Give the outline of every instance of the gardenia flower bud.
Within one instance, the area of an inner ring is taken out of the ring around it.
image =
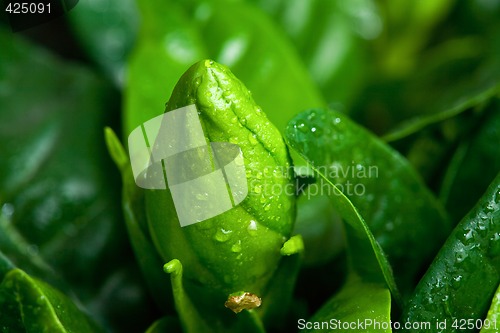
[[[188,294],[209,295],[212,304],[223,307],[229,295],[240,292],[263,298],[267,285],[277,268],[281,257],[280,250],[285,242],[290,238],[295,217],[295,193],[293,183],[293,174],[287,148],[280,133],[254,101],[249,90],[224,66],[207,59],[195,64],[180,78],[166,107],[167,112],[195,104],[207,143],[216,142],[227,142],[237,145],[242,151],[248,194],[243,201],[228,211],[203,221],[181,227],[170,189],[145,191],[146,211],[150,233],[157,251],[166,263],[176,258],[182,264],[184,284]],[[194,207],[199,198],[191,197]],[[186,165],[188,171],[196,165]],[[264,296],[262,303],[267,302]]]

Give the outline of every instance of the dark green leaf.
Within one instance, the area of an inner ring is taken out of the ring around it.
[[[118,246],[124,235],[119,220],[121,216],[117,203],[118,195],[118,179],[106,154],[100,128],[104,125],[110,89],[93,75],[84,69],[74,66],[65,65],[46,52],[15,38],[11,33],[1,31],[0,35],[1,45],[9,45],[0,56],[0,67],[3,103],[0,109],[0,147],[3,157],[0,161],[0,201],[11,222],[32,248],[48,258],[55,267],[62,268],[71,263],[72,271],[65,271],[67,279],[91,284],[99,279],[93,272],[98,270],[98,265],[119,252]]]
[[[44,279],[65,292],[68,292],[68,286],[53,269],[49,266],[45,260],[24,237],[20,234],[12,223],[11,219],[0,213],[0,282],[3,278],[3,275],[13,268],[22,267],[28,272],[33,275]]]
[[[21,270],[17,269],[13,269],[7,273],[0,286],[0,307],[2,314],[0,317],[0,327],[2,327],[2,332],[19,332],[24,331],[28,333],[67,333],[71,332],[75,333],[102,332],[100,328],[70,300],[63,294],[49,285],[41,281],[31,277]]]
[[[311,112],[305,112],[300,114],[289,123],[286,132],[286,137],[287,143],[303,157],[308,162],[319,177],[318,183],[321,183],[321,190],[327,192],[335,209],[345,222],[346,233],[349,246],[348,251],[350,258],[350,267],[352,271],[366,281],[377,283],[387,286],[398,301],[400,296],[394,281],[391,268],[382,250],[367,225],[358,211],[349,199],[336,185],[332,183],[328,174],[324,172],[325,170],[318,167],[322,160],[311,150],[300,141],[300,137],[296,135],[297,124]],[[324,153],[328,154],[325,147],[317,147],[316,152],[323,156]]]
[[[286,136],[290,145],[308,159],[321,174],[338,187],[348,198],[367,222],[373,234],[389,257],[402,288],[408,290],[422,265],[433,256],[449,232],[449,225],[444,210],[415,173],[406,160],[377,138],[351,121],[344,115],[338,112],[318,109],[302,113],[289,124]],[[321,183],[316,185],[318,191],[330,190]]]
[[[418,285],[413,295],[406,306],[403,316],[404,322],[442,321],[447,320],[448,332],[473,332],[474,330],[461,330],[451,327],[454,319],[482,319],[485,315],[492,298],[500,282],[500,175],[499,173],[486,192],[476,205],[453,231]]]
[[[0,29],[0,44],[5,46],[0,55],[0,97],[1,101],[0,110],[0,205],[3,216],[0,223],[0,248],[14,264],[32,275],[45,280],[66,292],[52,277],[59,275],[100,320],[112,320],[104,317],[106,313],[95,308],[94,297],[101,292],[106,293],[110,291],[104,287],[115,271],[134,264],[128,244],[119,203],[119,176],[106,153],[102,132],[103,127],[116,109],[116,95],[110,87],[86,69],[79,66],[64,63],[46,51],[24,41],[17,35]],[[145,294],[137,280],[129,276],[134,291],[139,298]],[[134,304],[140,308],[145,308],[144,299],[133,298],[127,306]],[[57,275],[46,269],[47,265],[56,269]]]

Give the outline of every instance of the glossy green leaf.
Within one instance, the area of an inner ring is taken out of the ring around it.
[[[364,280],[380,284],[389,288],[396,299],[400,301],[400,296],[395,283],[391,268],[383,252],[363,218],[350,200],[336,185],[332,183],[328,175],[324,169],[319,168],[322,161],[320,156],[327,154],[326,147],[319,147],[314,151],[320,154],[317,155],[300,141],[300,137],[296,135],[297,124],[302,121],[303,117],[315,111],[306,112],[300,114],[291,121],[288,126],[286,132],[286,139],[288,144],[306,160],[317,174],[321,189],[327,192],[331,200],[333,206],[345,222],[346,236],[349,245],[348,252],[350,259],[350,267],[353,272]]]
[[[391,296],[389,290],[384,286],[380,284],[362,282],[359,277],[353,275],[348,280],[342,289],[327,302],[322,307],[319,311],[306,321],[298,321],[298,328],[303,332],[327,332],[331,333],[336,332],[348,332],[357,331],[371,333],[375,332],[386,333],[392,332],[390,326]]]
[[[333,192],[330,196],[332,200],[332,205],[346,221],[345,227],[346,233],[350,275],[341,290],[327,301],[308,321],[310,323],[298,328],[306,328],[306,332],[336,331],[346,329],[343,325],[350,325],[362,322],[362,326],[357,328],[367,332],[391,332],[391,329],[381,329],[377,326],[372,327],[376,322],[385,325],[390,322],[391,292],[396,301],[401,302],[401,297],[395,283],[391,268],[382,250],[364,221],[347,197],[320,172],[317,169],[318,175]],[[329,322],[324,327],[324,322]],[[332,323],[332,319],[338,320]]]
[[[424,263],[430,259],[440,246],[450,229],[444,210],[411,168],[406,160],[377,138],[350,120],[344,115],[336,111],[316,109],[302,113],[293,120],[288,127],[286,136],[289,144],[307,158],[320,173],[339,188],[366,221],[374,236],[388,255],[401,288],[408,290],[413,284],[413,280]],[[316,186],[317,191],[331,190],[321,183]]]
[[[496,292],[494,296],[489,310],[487,316],[483,322],[483,325],[480,333],[493,333],[497,332],[499,328],[500,314],[500,286]]]
[[[446,172],[440,192],[440,198],[445,204],[453,221],[457,223],[474,205],[500,170],[500,156],[498,146],[498,142],[500,142],[500,103],[497,98],[487,109],[484,114],[481,124],[474,130],[472,137],[468,137],[462,140],[451,161]]]
[[[442,321],[446,320],[450,332],[473,332],[474,330],[460,330],[451,328],[454,319],[481,319],[485,316],[492,298],[500,282],[500,175],[499,173],[486,192],[476,205],[462,220],[453,231],[420,282],[405,308],[403,315],[403,322]]]
[[[21,270],[17,269],[13,269],[7,273],[0,285],[0,307],[3,311],[0,317],[0,326],[3,332],[20,332],[19,328],[28,333],[54,333],[79,332],[83,333],[94,332],[103,332],[100,328],[68,298],[63,294],[49,285],[41,281],[31,277]],[[8,316],[3,316],[5,312]]]
[[[125,106],[125,133],[127,134],[143,122],[161,113],[162,109],[179,76],[193,63],[204,58],[209,58],[226,65],[245,83],[273,123],[282,131],[292,116],[305,108],[324,105],[321,95],[313,83],[307,71],[293,47],[284,35],[273,24],[267,16],[249,3],[218,1],[197,1],[195,5],[184,2],[139,1],[141,16],[144,22],[138,42],[131,59],[131,70],[129,75]],[[275,89],[269,87],[280,87]]]
[[[124,74],[125,63],[135,41],[139,24],[139,16],[137,12],[137,7],[134,0],[78,0],[77,4],[67,15],[73,31],[85,51],[94,63],[98,64],[101,69],[113,80],[116,85],[123,86],[125,73]]]

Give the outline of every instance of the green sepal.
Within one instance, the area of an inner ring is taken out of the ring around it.
[[[179,260],[174,259],[164,265],[164,269],[165,273],[170,274],[171,283],[176,309],[179,316],[179,320],[183,328],[184,333],[212,332],[217,333],[243,332],[248,333],[264,333],[262,323],[258,315],[254,312],[245,310],[237,314],[232,313],[229,309],[223,309],[226,311],[215,316],[213,311],[210,307],[210,299],[205,305],[200,307],[199,302],[195,305],[191,300],[199,295],[189,295],[184,288],[183,279],[183,265]]]
[[[124,148],[116,135],[112,129],[107,127],[105,130],[105,139],[110,155],[120,171],[122,178],[123,185],[122,204],[126,224],[130,240],[138,263],[141,269],[150,290],[155,300],[165,312],[172,312],[173,308],[171,289],[166,286],[165,282],[166,280],[161,268],[163,264],[155,249],[153,244],[148,234],[147,223],[144,210],[144,197],[143,190],[136,185],[133,178],[130,162]]]

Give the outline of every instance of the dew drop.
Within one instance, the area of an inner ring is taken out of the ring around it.
[[[307,133],[309,130],[308,126],[304,123],[299,123],[297,126],[298,130],[304,133]]]
[[[459,263],[463,262],[466,259],[468,255],[466,251],[462,248],[461,248],[457,250],[456,257],[456,262]]]
[[[231,250],[232,252],[237,253],[241,251],[241,240],[238,240],[237,242],[232,245]]]
[[[260,185],[256,185],[258,186],[255,186],[253,190],[255,192],[253,193],[260,194],[262,191],[261,187]]]
[[[216,240],[220,242],[225,242],[229,240],[231,236],[232,231],[230,230],[226,230],[222,228],[218,230],[217,231],[214,237],[215,239]]]
[[[454,277],[453,278],[451,282],[451,286],[456,289],[458,289],[459,288],[461,283],[462,277],[461,275],[458,275]]]
[[[265,211],[269,211],[271,207],[271,204],[267,204],[264,208]]]
[[[257,224],[255,220],[251,220],[247,228],[248,231],[250,235],[255,236],[257,232]]]
[[[258,142],[254,134],[253,133],[249,133],[248,137],[249,141],[252,145],[256,145]]]

